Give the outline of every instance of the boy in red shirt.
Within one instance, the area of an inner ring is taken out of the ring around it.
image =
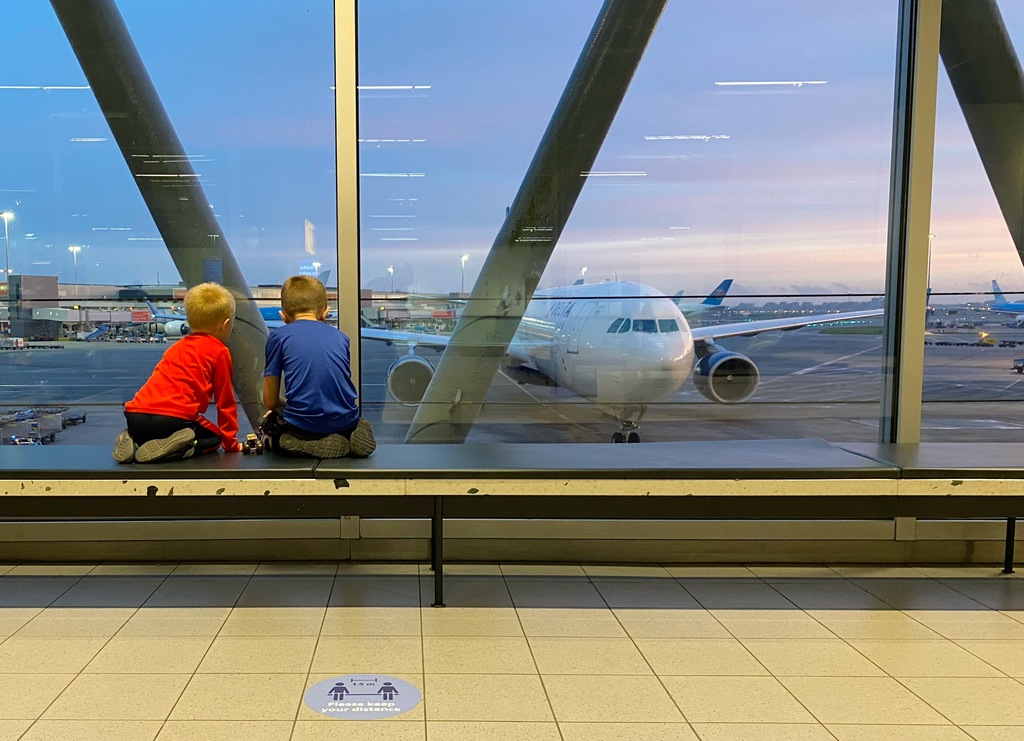
[[[125,404],[127,427],[116,439],[113,457],[119,463],[145,463],[188,458],[195,454],[211,453],[223,444],[225,452],[239,452],[237,412],[232,380],[232,360],[225,342],[232,332],[235,310],[235,300],[225,288],[215,283],[202,283],[186,292],[184,301],[186,316],[191,332],[168,348],[150,377],[133,399]],[[216,399],[217,425],[203,416],[212,396]]]

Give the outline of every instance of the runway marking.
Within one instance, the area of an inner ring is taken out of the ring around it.
[[[807,374],[841,361],[856,357],[863,354],[876,351],[881,347],[881,342],[879,344],[870,348],[854,353],[836,358],[812,367],[807,368],[794,372],[788,375],[795,376],[799,376]]]
[[[534,401],[539,406],[548,411],[552,412],[567,423],[572,425],[581,431],[585,432],[589,435],[594,434],[580,423],[570,418],[557,409],[558,405],[543,401],[529,391],[524,384],[519,384],[512,379],[503,371],[499,369],[499,374],[512,384],[516,388],[524,393]]]

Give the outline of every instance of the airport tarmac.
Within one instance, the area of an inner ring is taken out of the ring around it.
[[[759,367],[762,383],[751,401],[736,405],[715,404],[704,399],[689,381],[674,397],[651,408],[641,424],[641,437],[648,441],[819,437],[833,441],[875,441],[883,379],[881,338],[875,335],[831,334],[808,328],[725,341],[726,348],[747,354]],[[0,397],[9,409],[66,405],[88,414],[88,423],[63,430],[57,445],[106,443],[123,427],[122,406],[145,380],[167,345],[70,342],[61,350],[30,349],[0,353]],[[1024,355],[1024,348],[927,346],[922,439],[936,441],[1024,442],[1024,376],[1011,371],[1013,358]],[[469,438],[469,442],[606,442],[619,425],[595,406],[559,388],[517,385],[499,374],[490,391],[482,413]],[[404,347],[368,342],[363,344],[363,409],[382,442],[401,442],[416,410],[387,400],[385,378],[390,363],[408,351]],[[1019,331],[1002,329],[999,337],[1024,339]],[[440,357],[433,350],[419,350],[432,363]]]

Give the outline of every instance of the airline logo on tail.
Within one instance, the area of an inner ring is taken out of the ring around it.
[[[701,303],[683,303],[682,290],[674,296],[673,300],[679,308],[685,314],[691,314],[698,313],[722,306],[723,301],[731,287],[734,279],[726,279],[721,282]]]

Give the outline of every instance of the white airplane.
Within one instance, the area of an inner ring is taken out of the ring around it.
[[[676,394],[691,373],[698,391],[711,401],[730,404],[748,400],[759,386],[759,373],[753,360],[715,344],[720,339],[881,315],[881,309],[745,322],[691,328],[673,298],[649,286],[631,282],[606,282],[540,290],[534,295],[505,355],[501,372],[516,382],[562,387],[594,403],[619,421],[622,428],[613,434],[611,442],[640,442],[638,424],[649,406]],[[450,337],[362,327],[361,338],[409,345],[409,353],[391,364],[386,385],[390,396],[405,405],[416,405],[423,397],[434,370],[429,360],[414,353],[417,345],[443,350]]]

